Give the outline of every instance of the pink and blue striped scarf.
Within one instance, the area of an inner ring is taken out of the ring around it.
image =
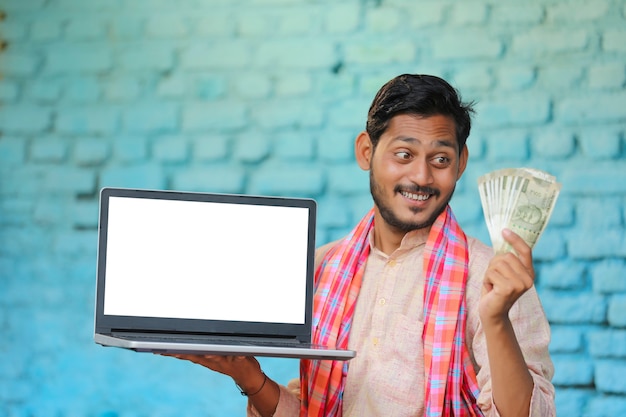
[[[458,417],[483,416],[475,401],[479,391],[469,353],[464,343],[466,316],[466,310],[464,293],[468,274],[468,254],[466,237],[454,218],[451,210],[448,206],[431,227],[424,251],[425,290],[424,295],[424,362],[426,374],[425,417]],[[359,223],[346,238],[329,250],[316,272],[316,292],[314,297],[313,342],[319,344],[347,348],[351,324],[369,251],[368,236],[375,220],[373,208]],[[302,360],[301,365],[301,416],[329,417],[342,415],[342,397],[349,363],[338,361],[318,361]]]

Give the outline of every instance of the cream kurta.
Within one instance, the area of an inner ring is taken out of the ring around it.
[[[423,254],[427,233],[421,230],[407,233],[398,249],[389,256],[373,247],[373,240],[370,234],[371,249],[358,299],[349,340],[349,348],[357,351],[357,356],[350,361],[343,401],[343,417],[384,416],[422,416],[424,412],[424,371],[422,333],[423,325]],[[550,337],[549,326],[534,287],[516,302],[509,314],[526,361],[535,383],[531,403],[530,417],[547,417],[556,415],[554,407],[554,388],[550,381],[553,374],[553,367],[548,351]],[[468,314],[466,328],[466,342],[474,361],[479,386],[481,390],[478,402],[486,416],[499,416],[492,402],[490,374],[485,339],[479,322],[478,305],[484,273],[492,256],[492,250],[475,239],[468,238],[470,264],[466,295]],[[281,387],[281,394],[275,417],[293,417],[299,414],[299,399],[287,387]],[[316,261],[320,261],[329,244],[319,249]],[[255,410],[249,410],[249,415],[256,415]]]

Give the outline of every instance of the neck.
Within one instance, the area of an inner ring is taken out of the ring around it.
[[[400,247],[401,243],[407,232],[394,227],[385,222],[377,209],[375,210],[374,225],[374,246],[387,255],[391,255],[396,250]]]

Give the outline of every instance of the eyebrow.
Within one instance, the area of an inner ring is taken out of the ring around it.
[[[456,140],[444,139],[440,139],[435,142],[436,147],[448,147],[452,148],[456,150],[457,146]],[[415,143],[420,144],[422,143],[419,139],[412,137],[404,137],[400,136],[392,139],[392,142],[399,141],[405,142],[413,144]]]

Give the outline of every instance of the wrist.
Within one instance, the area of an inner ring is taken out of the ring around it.
[[[269,378],[267,376],[263,371],[259,369],[259,372],[252,376],[250,376],[244,379],[233,379],[236,386],[239,390],[242,396],[251,397],[261,392],[265,387],[268,383]]]

